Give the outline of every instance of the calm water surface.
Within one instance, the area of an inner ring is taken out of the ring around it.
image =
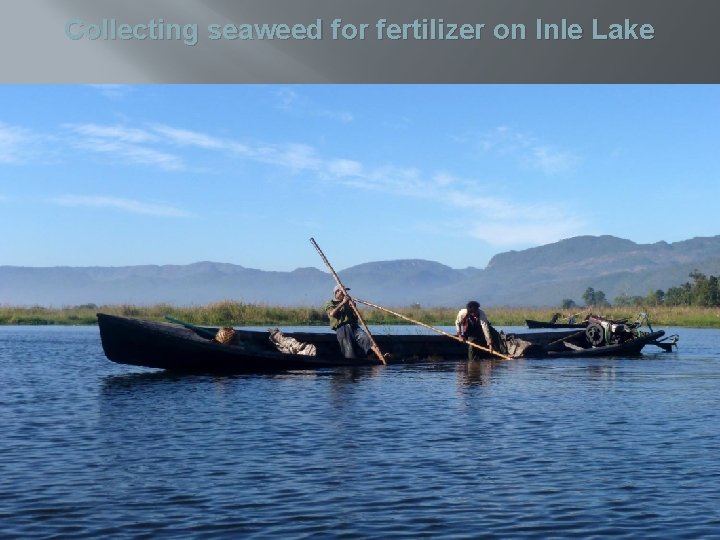
[[[0,537],[83,538],[393,537],[483,537],[487,538],[558,537],[695,538],[720,537],[720,330],[677,329],[682,338],[677,354],[650,349],[641,359],[565,359],[385,367],[297,372],[271,376],[179,376],[110,363],[102,354],[97,327],[0,327]]]

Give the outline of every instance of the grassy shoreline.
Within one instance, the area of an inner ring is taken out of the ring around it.
[[[321,306],[305,307],[286,307],[228,301],[223,301],[200,306],[173,306],[166,303],[148,306],[120,305],[89,305],[55,308],[36,306],[29,307],[0,305],[0,325],[96,325],[96,313],[100,312],[110,314],[154,320],[163,320],[166,314],[187,322],[202,325],[255,326],[261,325],[284,326],[307,325],[318,326],[327,325],[327,320]],[[651,323],[655,326],[670,326],[712,328],[720,328],[720,308],[676,306],[670,307],[659,306],[645,309],[649,314]],[[557,312],[566,317],[579,312],[548,308],[500,308],[486,308],[489,320],[496,326],[525,326],[525,319],[548,320]],[[453,325],[459,307],[435,308],[398,307],[388,306],[392,310],[412,319],[435,326]],[[386,325],[408,324],[397,317],[375,309],[362,310],[368,324]],[[614,307],[592,311],[607,317],[635,319],[642,308]],[[580,317],[584,316],[588,311],[580,312]]]

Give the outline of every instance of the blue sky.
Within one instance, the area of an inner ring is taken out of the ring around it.
[[[268,270],[324,265],[308,240],[313,235],[337,270],[365,262],[403,258],[429,259],[457,268],[484,267],[495,253],[523,249],[579,235],[613,235],[644,244],[720,234],[718,203],[720,168],[720,86],[458,85],[149,85],[145,86],[0,85],[0,218],[4,232],[0,257],[1,265],[46,266],[116,266],[142,264],[185,264],[208,259]]]

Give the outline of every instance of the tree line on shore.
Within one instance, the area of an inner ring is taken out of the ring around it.
[[[612,306],[617,307],[636,307],[645,306],[656,307],[660,306],[675,307],[683,306],[688,307],[694,306],[707,308],[720,307],[720,290],[717,276],[707,276],[696,269],[688,275],[692,280],[681,285],[668,288],[666,292],[660,289],[649,292],[646,296],[628,295],[624,294],[616,297],[611,304],[607,300],[604,292],[591,287],[587,288],[582,297],[586,306],[607,308]],[[561,304],[562,309],[572,309],[579,306],[571,299],[564,299]]]

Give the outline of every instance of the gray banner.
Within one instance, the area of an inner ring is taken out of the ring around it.
[[[104,0],[4,0],[0,6],[0,83],[152,83],[156,82],[311,83],[718,83],[720,76],[716,55],[720,48],[720,2],[713,0],[422,0]]]

